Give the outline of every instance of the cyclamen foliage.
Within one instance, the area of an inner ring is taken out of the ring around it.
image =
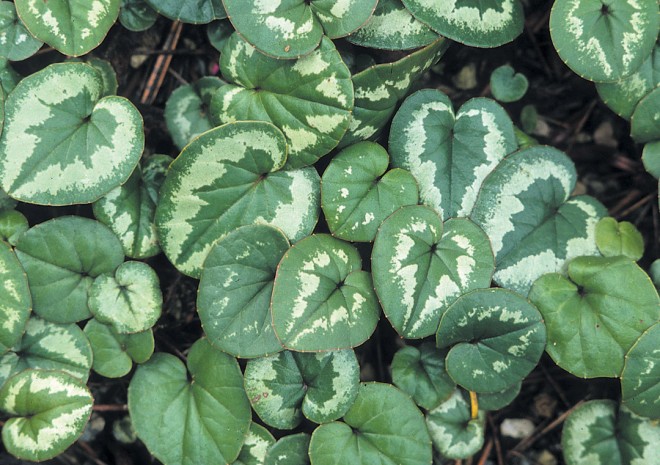
[[[22,460],[47,460],[62,453],[82,435],[95,402],[86,381],[126,377],[125,401],[137,437],[163,465],[231,464],[240,465],[428,464],[470,457],[483,447],[487,411],[508,406],[545,351],[558,366],[577,376],[621,378],[623,404],[600,399],[584,403],[567,420],[562,439],[566,463],[649,463],[660,454],[659,296],[650,278],[636,262],[645,254],[642,236],[631,223],[615,221],[596,198],[574,194],[578,176],[571,158],[556,148],[540,145],[516,128],[505,108],[491,98],[473,98],[458,108],[440,89],[417,89],[415,82],[440,60],[452,41],[475,47],[496,47],[516,39],[524,26],[523,2],[398,0],[18,0],[0,3],[0,408],[5,416],[1,436],[7,451]],[[652,175],[660,172],[658,9],[656,0],[556,0],[550,19],[551,36],[560,57],[578,74],[596,82],[604,103],[631,122],[631,136],[646,145],[643,162]],[[208,39],[220,53],[219,77],[207,76],[176,89],[168,98],[163,115],[176,152],[156,155],[145,141],[143,118],[135,104],[116,95],[119,81],[110,63],[90,55],[117,21],[129,31],[147,31],[157,20],[207,25]],[[164,303],[159,260],[172,262],[171,274],[199,279],[196,308],[201,324],[199,339],[187,348],[156,344]],[[389,325],[403,339],[391,365],[391,383],[361,381],[364,345],[379,345],[381,325]],[[503,65],[491,77],[492,94],[501,102],[518,101],[529,87],[526,77]],[[34,225],[19,211],[27,203],[50,207],[90,205],[95,218],[58,214]],[[43,43],[55,49],[59,61],[22,78],[7,63],[32,57]]]

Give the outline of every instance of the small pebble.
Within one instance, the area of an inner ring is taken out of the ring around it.
[[[530,420],[526,419],[505,419],[502,423],[500,427],[500,431],[503,436],[510,437],[516,439],[523,439],[530,436],[533,432],[535,428],[534,424]]]

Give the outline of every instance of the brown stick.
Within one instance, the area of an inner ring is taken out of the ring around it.
[[[166,55],[158,55],[152,71],[148,79],[140,100],[141,104],[153,104],[163,83],[164,79],[172,59],[171,53]],[[164,52],[176,49],[182,30],[182,23],[176,21],[172,23],[170,31],[163,47]]]
[[[116,412],[118,411],[121,412],[129,410],[126,404],[98,404],[93,406],[93,411],[100,412]]]
[[[497,461],[498,465],[505,465],[501,444],[499,440],[499,431],[494,422],[492,416],[488,413],[487,418],[488,422],[491,429],[492,435],[493,441],[494,439]]]
[[[486,462],[492,450],[494,442],[492,437],[487,443],[483,450],[479,460],[476,465],[485,465]]]

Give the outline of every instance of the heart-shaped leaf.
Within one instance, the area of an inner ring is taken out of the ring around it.
[[[654,419],[660,419],[660,351],[657,344],[660,339],[660,323],[656,323],[642,334],[625,356],[625,362],[621,377],[622,393],[622,399],[625,406],[636,414]]]
[[[15,4],[17,12],[23,22],[34,37],[50,45],[65,55],[74,56],[81,56],[96,48],[103,40],[118,17],[120,6],[120,0],[16,0]]]
[[[568,264],[568,278],[558,274],[549,274],[541,277],[534,284],[529,296],[542,313],[547,327],[548,337],[547,352],[559,366],[577,376],[588,378],[599,377],[619,377],[623,368],[625,354],[646,329],[660,318],[660,300],[651,280],[635,263],[624,257],[578,257]]]
[[[631,136],[639,143],[646,143],[660,139],[660,87],[652,91],[639,102],[635,108],[634,112],[631,117]]]
[[[583,465],[587,463],[595,465],[629,465],[654,463],[660,455],[660,426],[656,423],[640,417],[631,412],[624,406],[617,408],[617,404],[610,400],[595,400],[586,402],[573,411],[564,424],[561,442],[566,465]]]
[[[140,158],[144,145],[143,123],[140,113],[126,98],[114,96],[101,98],[104,90],[101,74],[91,66],[81,63],[60,63],[54,64],[23,79],[6,101],[5,127],[0,142],[0,183],[5,191],[18,200],[39,204],[60,205],[92,202],[127,180]],[[102,0],[93,0],[92,5]]]
[[[23,233],[29,229],[29,224],[27,218],[21,213],[15,210],[8,210],[4,211],[0,210],[0,241],[4,241],[12,245],[16,244]]]
[[[39,370],[26,370],[9,379],[0,391],[0,409],[12,416],[4,425],[2,431],[3,442],[8,452],[22,460],[43,461],[59,455],[75,442],[82,433],[92,412],[93,398],[83,381],[63,372]]]
[[[211,343],[220,349],[235,356],[248,358],[265,356],[281,351],[282,347],[273,330],[270,303],[276,269],[283,255],[289,248],[289,242],[280,230],[264,225],[249,225],[237,229],[226,236],[212,248],[204,263],[199,286],[197,301],[197,308],[204,331]]]
[[[0,355],[16,344],[20,339],[31,312],[31,297],[25,272],[10,246],[0,240],[0,322]]]
[[[92,351],[89,343],[82,330],[75,324],[62,325],[48,322],[40,318],[34,316],[29,319],[25,328],[25,332],[12,350],[0,358],[0,385],[11,375],[19,373],[28,368],[63,371],[86,382],[92,365]]]
[[[125,260],[120,242],[112,231],[97,221],[80,217],[68,216],[53,219],[35,226],[23,234],[16,248],[16,253],[27,274],[35,313],[45,319],[58,323],[70,323],[82,320],[91,316],[87,301],[89,288],[96,277],[105,273],[112,273]]]
[[[309,234],[317,223],[319,206],[319,177],[314,168],[276,172],[284,165],[286,158],[286,142],[282,133],[272,124],[264,122],[236,122],[210,130],[191,142],[171,165],[161,191],[161,197],[156,214],[156,225],[163,250],[174,265],[182,272],[194,276],[199,276],[204,260],[215,242],[239,226],[256,223],[267,224],[280,228],[291,241],[296,241]]]
[[[656,0],[622,0],[605,2],[600,0],[555,0],[550,18],[550,31],[555,48],[562,59],[570,68],[585,79],[600,82],[613,82],[631,74],[639,68],[653,50],[659,30],[658,6]]]
[[[359,384],[359,366],[353,350],[343,350],[318,353],[301,353],[284,351],[272,356],[248,361],[245,371],[245,389],[254,410],[265,423],[279,429],[293,429],[300,423],[303,415],[315,423],[324,423],[335,420],[344,415],[355,399]]]
[[[639,260],[643,256],[644,250],[644,241],[642,236],[638,229],[631,223],[626,221],[618,222],[613,217],[606,217],[599,221],[596,227],[596,242],[599,250],[603,256],[612,257],[623,255],[635,261]]]
[[[250,428],[238,458],[232,465],[264,465],[266,455],[270,447],[275,443],[275,439],[267,429],[260,425],[252,422]]]
[[[354,347],[366,341],[374,330],[379,318],[379,308],[369,273],[361,270],[361,260],[358,251],[347,243],[324,234],[318,234],[303,239],[286,252],[279,264],[273,288],[272,303],[273,327],[278,338],[286,348],[299,351],[331,350]]]
[[[529,83],[525,75],[520,73],[516,73],[512,66],[504,65],[495,69],[490,76],[490,80],[491,92],[496,99],[501,102],[514,102],[519,100],[524,96],[527,91]]]
[[[112,65],[109,61],[93,57],[91,57],[85,61],[100,73],[103,83],[103,88],[102,97],[111,96],[116,95],[118,88],[118,81],[116,73]]]
[[[495,47],[510,42],[522,33],[524,22],[523,8],[518,0],[485,1],[479,0],[450,1],[416,0],[403,0],[404,4],[416,18],[428,25],[437,32],[444,36],[467,45],[479,47]]]
[[[505,156],[516,150],[517,145],[512,122],[504,109],[493,100],[481,98],[469,100],[455,116],[450,99],[439,90],[420,90],[406,99],[393,119],[389,142],[393,165],[409,170],[419,182],[421,201],[432,207],[444,218],[467,216],[473,207],[480,188],[485,178]]]
[[[328,226],[334,236],[345,240],[368,242],[373,241],[377,230],[383,220],[401,206],[418,204],[417,184],[413,176],[407,171],[400,169],[394,169],[386,172],[389,162],[389,155],[380,145],[370,142],[360,142],[344,149],[334,156],[323,175],[321,183],[322,206]]]
[[[224,0],[228,15],[236,30],[260,51],[268,55],[279,58],[296,58],[309,54],[318,46],[324,34],[330,38],[344,37],[359,28],[371,17],[378,0],[345,0],[330,2],[323,0],[288,0],[284,2],[279,1],[245,0]]]
[[[137,32],[146,30],[155,24],[158,16],[157,12],[144,0],[122,0],[119,16],[119,20],[123,27],[131,31]]]
[[[114,272],[114,276],[104,274],[96,278],[89,289],[89,307],[96,319],[103,323],[111,325],[119,334],[135,333],[148,330],[155,324],[161,314],[163,299],[158,276],[154,270],[146,263],[134,261],[129,261],[121,264]]]
[[[379,383],[367,383],[361,385],[357,398],[344,417],[344,422],[335,422],[319,426],[313,433],[309,449],[310,460],[316,465],[333,465],[338,463],[357,465],[369,465],[377,463],[395,463],[399,465],[423,465],[431,463],[432,452],[429,435],[422,414],[411,399],[405,394],[393,386]]]
[[[217,123],[226,123],[239,120],[257,120],[271,122],[284,132],[289,148],[287,167],[299,167],[312,164],[335,148],[347,130],[354,101],[350,73],[332,42],[326,38],[321,42],[320,47],[311,54],[296,60],[283,60],[267,57],[257,51],[236,33],[228,41],[221,56],[220,65],[223,77],[231,84],[222,87],[216,92],[211,103],[211,112]]]
[[[0,55],[12,61],[21,61],[35,54],[41,47],[43,43],[32,36],[27,30],[22,22],[18,18],[14,4],[8,1],[2,1],[0,4]]]
[[[195,82],[178,88],[168,98],[165,109],[165,121],[172,139],[179,149],[183,149],[191,140],[200,134],[214,127],[210,118],[209,109],[214,92],[226,83],[217,77],[208,76],[202,78]]]
[[[210,43],[217,51],[222,52],[227,42],[234,32],[234,28],[229,20],[221,20],[217,21],[214,21],[209,24],[207,28],[207,37]]]
[[[93,370],[103,376],[110,378],[119,378],[129,373],[134,363],[143,363],[149,360],[154,350],[154,337],[151,329],[143,332],[132,334],[118,334],[111,326],[100,323],[95,319],[91,319],[86,324],[84,330],[92,349],[93,355]]]
[[[660,141],[646,143],[643,150],[642,160],[644,165],[645,170],[655,177],[660,179]],[[0,199],[0,203],[2,202]]]
[[[385,314],[399,334],[406,338],[422,338],[435,333],[442,315],[455,299],[469,290],[489,287],[494,266],[493,258],[488,239],[481,229],[468,219],[451,219],[444,226],[438,214],[426,206],[408,206],[400,209],[382,223],[375,240],[372,255],[372,270],[374,285]]]
[[[455,389],[450,398],[426,414],[426,422],[434,447],[445,457],[451,459],[461,459],[470,457],[478,452],[483,447],[486,416],[480,411],[477,418],[472,419],[470,405],[463,396],[460,389]]]
[[[432,409],[442,402],[448,399],[455,390],[455,383],[448,375],[445,368],[445,358],[447,351],[437,349],[433,343],[425,342],[418,347],[408,346],[399,349],[395,354],[391,364],[392,380],[395,385],[412,397],[416,404],[427,410]]]
[[[243,388],[243,378],[236,359],[214,348],[204,339],[199,339],[188,352],[187,369],[181,361],[171,354],[155,353],[147,363],[138,367],[130,383],[128,391],[128,409],[137,434],[154,456],[167,465],[230,463],[237,458],[247,435],[251,419],[250,405]]]
[[[520,381],[531,372],[538,362],[545,348],[546,332],[542,317],[538,310],[525,299],[515,293],[501,289],[485,289],[474,291],[459,298],[445,313],[440,322],[436,336],[437,347],[451,347],[446,359],[446,369],[453,380],[466,389],[479,393],[492,393],[501,391]]]
[[[286,436],[279,439],[268,451],[263,465],[309,465],[310,461],[308,452],[310,440],[310,435],[303,433]]]
[[[147,4],[159,13],[166,17],[175,21],[180,21],[184,23],[201,24],[205,24],[217,19],[224,19],[227,15],[223,5],[222,0],[146,0]]]

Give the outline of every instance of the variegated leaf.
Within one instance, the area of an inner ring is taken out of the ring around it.
[[[18,15],[33,36],[50,45],[65,55],[74,56],[81,56],[96,48],[103,40],[111,27],[118,18],[121,0],[16,0],[15,4]]]
[[[29,229],[29,224],[27,218],[21,213],[15,210],[8,210],[2,211],[0,208],[0,241],[4,241],[12,245],[16,244],[23,233]]]
[[[632,223],[624,221],[618,222],[613,217],[606,217],[599,221],[596,227],[595,237],[597,246],[601,254],[606,257],[625,256],[635,261],[640,260],[644,253],[644,239],[640,232]]]
[[[214,21],[207,26],[207,37],[210,43],[217,51],[222,52],[227,42],[234,32],[234,29],[229,19]]]
[[[117,95],[118,83],[117,75],[112,65],[109,61],[94,57],[86,59],[86,62],[97,70],[102,78],[103,86],[103,90],[101,96],[103,97]]]
[[[216,243],[205,260],[200,280],[197,301],[197,308],[204,331],[212,344],[224,351],[235,356],[249,358],[265,356],[281,351],[282,347],[273,330],[270,302],[276,269],[283,255],[289,248],[290,244],[281,231],[267,225],[248,225],[235,230]]]
[[[389,144],[393,165],[407,169],[414,175],[419,184],[421,201],[436,210],[444,219],[468,215],[472,209],[483,181],[505,156],[516,150],[517,145],[512,122],[504,109],[493,100],[482,98],[473,99],[464,104],[455,116],[451,102],[445,94],[437,90],[420,90],[406,99],[394,117],[390,133]]]
[[[468,458],[477,453],[483,447],[486,418],[485,414],[480,410],[476,419],[471,418],[470,404],[464,397],[460,389],[456,389],[449,399],[428,412],[425,417],[427,426],[434,446],[445,458],[454,459],[461,459]]]
[[[567,261],[577,256],[598,254],[595,242],[595,225],[606,213],[605,208],[596,200],[585,195],[568,199],[575,186],[576,175],[573,163],[563,152],[547,146],[534,146],[515,153],[504,159],[484,181],[473,209],[469,217],[484,230],[490,239],[496,262],[496,271],[492,279],[500,285],[526,295],[533,282],[543,274],[563,270]]]
[[[496,47],[510,42],[523,32],[524,20],[523,9],[519,0],[465,0],[461,1],[453,0],[442,1],[428,0],[403,0],[404,4],[416,18],[428,25],[437,32],[448,38],[467,45],[479,47]]]
[[[268,55],[279,58],[296,58],[309,54],[318,46],[324,34],[332,39],[346,36],[364,24],[373,13],[378,0],[257,0],[224,0],[229,18],[237,31],[259,50]]]
[[[634,262],[624,257],[577,257],[568,264],[568,277],[553,273],[542,276],[534,284],[529,296],[544,316],[548,334],[547,352],[558,365],[574,375],[587,378],[620,376],[624,363],[624,356],[645,330],[660,319],[660,300],[658,293],[650,279]]]
[[[173,140],[179,149],[183,149],[189,142],[200,134],[214,127],[209,114],[211,100],[215,91],[226,83],[217,77],[208,76],[202,78],[195,82],[178,88],[168,98],[165,109],[165,121]]]
[[[622,399],[625,406],[638,415],[656,420],[660,419],[660,348],[658,344],[660,340],[660,321],[645,331],[626,354],[624,367],[621,375]]]
[[[354,75],[352,79],[355,90],[355,106],[347,133],[340,142],[340,147],[345,147],[359,141],[376,137],[389,122],[399,103],[408,93],[415,80],[430,68],[444,53],[450,42],[443,38],[439,38],[427,46],[395,62],[374,65]]]
[[[214,95],[211,105],[212,116],[219,124],[242,120],[255,120],[271,122],[283,132],[289,146],[287,167],[299,167],[312,164],[335,148],[347,130],[354,101],[350,73],[332,42],[326,38],[321,42],[320,47],[311,54],[296,60],[280,60],[264,56],[235,33],[228,41],[221,56],[220,67],[224,78],[231,83],[220,88]]]
[[[613,400],[592,400],[581,405],[570,414],[563,427],[561,442],[566,465],[645,465],[655,463],[660,455],[660,425],[647,419],[639,417],[624,406],[619,407]]]
[[[651,142],[660,139],[660,87],[658,87],[642,99],[637,105],[631,117],[631,135],[636,142],[641,143]]]
[[[335,237],[354,242],[373,242],[377,230],[383,220],[401,206],[418,204],[418,188],[414,177],[407,170],[395,169],[386,172],[389,162],[389,155],[379,144],[364,141],[353,145],[344,149],[333,158],[322,176],[321,185],[322,208],[330,230]]]
[[[43,42],[34,38],[27,30],[22,22],[18,19],[15,7],[13,3],[8,1],[2,1],[0,4],[0,55],[12,61],[19,61],[28,58],[36,53],[41,47]]]
[[[524,298],[512,292],[502,289],[484,289],[471,292],[458,298],[442,317],[436,335],[436,343],[439,348],[451,347],[446,359],[446,370],[455,382],[468,390],[480,393],[492,393],[501,391],[519,382],[532,371],[537,364],[545,348],[546,334],[543,318],[537,309]]]
[[[227,15],[223,5],[222,0],[146,0],[146,3],[159,13],[166,17],[175,21],[180,21],[184,23],[201,24],[205,24],[217,19],[224,19]]]
[[[422,338],[435,333],[442,315],[456,298],[468,291],[489,286],[494,266],[493,257],[488,239],[481,229],[468,219],[451,219],[445,225],[434,211],[424,206],[408,206],[398,210],[383,223],[376,236],[372,254],[372,270],[374,286],[382,304],[384,313],[400,335],[406,338]]]
[[[6,58],[0,56],[0,86],[4,92],[4,94],[10,93],[15,87],[21,79],[21,77],[12,67],[9,62]]]
[[[82,433],[92,412],[93,398],[84,382],[64,372],[40,370],[26,370],[11,378],[0,390],[0,408],[12,417],[4,425],[2,431],[2,440],[8,452],[22,460],[43,461],[59,455],[75,442]]]
[[[342,417],[354,401],[358,391],[359,381],[359,366],[353,350],[343,350],[317,353],[303,353],[284,351],[272,356],[252,360],[248,362],[245,371],[245,389],[254,410],[265,423],[279,429],[293,429],[299,424],[304,416],[317,423],[326,423]]]
[[[379,308],[369,273],[361,270],[361,259],[357,249],[347,243],[324,234],[309,236],[295,244],[283,257],[278,267],[273,289],[271,308],[275,333],[282,344],[291,350],[306,351],[333,350],[354,347],[364,342],[374,331],[379,318]]]
[[[281,438],[268,450],[264,465],[309,465],[310,461],[308,452],[310,440],[310,434],[299,433],[297,434],[285,436]]]
[[[158,16],[157,12],[144,0],[121,0],[121,7],[119,15],[119,22],[128,30],[136,32],[143,31],[148,29],[155,24]]]
[[[91,316],[88,305],[88,291],[95,277],[105,273],[111,273],[125,260],[120,242],[112,231],[97,221],[81,217],[67,216],[53,219],[33,227],[22,235],[16,247],[16,253],[27,274],[35,313],[45,319],[58,323],[71,323],[82,320]]]
[[[159,318],[162,310],[163,297],[160,287],[158,275],[150,266],[145,263],[136,261],[129,261],[121,264],[115,271],[113,276],[104,274],[96,278],[89,289],[89,308],[96,319],[103,323],[111,325],[119,334],[127,334],[145,331],[151,328]]]
[[[101,98],[104,90],[102,77],[93,67],[82,63],[62,63],[52,65],[22,80],[7,100],[5,126],[0,143],[0,186],[17,200],[48,205],[63,205],[92,202],[127,180],[140,158],[144,145],[143,123],[139,112],[126,98],[114,96]]]
[[[248,433],[238,458],[230,465],[264,465],[267,452],[271,446],[275,445],[275,439],[271,433],[265,428],[259,424],[252,422]]]
[[[630,75],[638,69],[651,53],[657,38],[660,25],[657,0],[555,0],[550,18],[550,31],[554,45],[560,57],[570,68],[583,78],[598,82],[613,82]]]
[[[4,353],[16,344],[20,339],[31,311],[31,299],[26,276],[24,271],[10,246],[0,239],[0,354]]]
[[[296,241],[308,235],[313,229],[318,219],[319,201],[319,176],[313,168],[276,172],[284,165],[286,158],[286,142],[282,133],[272,124],[264,122],[237,122],[213,129],[200,136],[187,146],[172,164],[162,188],[156,215],[156,224],[162,248],[170,260],[181,272],[198,277],[205,259],[214,243],[239,226],[250,224],[267,224],[280,228],[291,241]]]

